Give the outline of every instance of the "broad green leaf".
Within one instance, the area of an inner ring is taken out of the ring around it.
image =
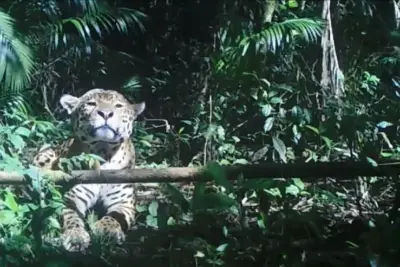
[[[321,136],[322,139],[329,149],[332,149],[332,140],[325,136]]]
[[[379,128],[382,128],[383,129],[393,125],[392,123],[385,121],[383,121],[377,124],[378,129]]]
[[[285,194],[290,194],[294,196],[298,196],[299,192],[300,194],[300,190],[297,186],[293,185],[289,185],[288,187],[287,185],[285,192],[287,193]]]
[[[265,85],[269,87],[271,85],[269,81],[267,79],[263,78],[262,78],[259,80],[265,84]]]
[[[151,215],[155,217],[157,216],[158,204],[158,202],[156,201],[152,201],[148,208],[148,210],[150,214]]]
[[[19,207],[18,203],[17,203],[13,193],[11,193],[8,189],[6,192],[4,203],[8,208],[14,212],[18,212],[19,211]]]
[[[266,117],[268,117],[271,113],[273,109],[273,108],[270,104],[266,104],[262,106],[262,114]]]
[[[17,220],[16,214],[13,211],[9,210],[1,210],[0,213],[0,225],[10,225],[16,222]]]
[[[297,8],[298,7],[298,3],[297,0],[289,0],[288,3],[288,7],[291,8]]]
[[[264,131],[265,133],[271,130],[273,126],[274,122],[274,118],[272,117],[270,117],[266,119],[264,125]]]
[[[23,148],[24,148],[25,144],[25,142],[21,136],[17,135],[13,135],[9,137],[9,140],[11,144],[12,144],[15,149],[19,150]]]
[[[281,199],[282,195],[279,188],[275,187],[275,188],[264,189],[263,191],[270,195],[276,197],[280,197]]]
[[[246,159],[237,159],[232,163],[235,164],[241,164],[245,165],[249,163]]]
[[[25,137],[29,137],[31,133],[31,132],[28,128],[24,127],[19,127],[15,130],[15,134],[17,134]]]
[[[176,221],[173,217],[169,217],[167,221],[167,225],[170,226],[175,226],[176,225]]]
[[[281,159],[284,163],[287,163],[286,154],[286,147],[282,140],[275,136],[272,137],[273,145],[274,149],[277,151]]]
[[[283,103],[283,100],[279,97],[273,97],[270,101],[271,104],[279,104]]]
[[[293,183],[301,190],[304,190],[305,186],[303,182],[300,178],[292,178]]]
[[[265,146],[264,146],[255,152],[254,153],[251,160],[252,161],[254,162],[259,160],[263,158],[265,156],[269,149],[269,146],[267,145]]]
[[[369,162],[373,167],[377,167],[378,165],[376,161],[369,157],[367,157],[368,164]]]
[[[136,211],[140,213],[143,212],[147,211],[147,207],[144,205],[136,205]]]
[[[151,143],[150,143],[146,140],[140,140],[138,141],[146,147],[152,147]]]
[[[158,228],[157,217],[155,217],[151,215],[147,215],[146,218],[146,225],[154,228]]]
[[[305,125],[305,127],[311,130],[317,134],[319,135],[320,133],[318,129],[314,127],[309,125]]]
[[[232,138],[236,144],[237,143],[240,142],[240,139],[236,136],[232,136]]]
[[[223,244],[217,247],[216,250],[216,251],[220,252],[224,252],[228,246],[230,244],[226,243],[224,244]]]

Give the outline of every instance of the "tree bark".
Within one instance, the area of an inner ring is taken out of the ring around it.
[[[273,15],[274,12],[277,4],[277,0],[265,0],[264,13],[264,23],[270,23],[272,21]]]
[[[326,26],[324,31],[322,35],[321,45],[322,49],[322,66],[321,85],[323,92],[323,102],[319,108],[324,108],[327,99],[334,98],[338,98],[344,95],[344,79],[343,74],[339,66],[335,46],[333,32],[332,27],[330,7],[331,5],[331,0],[325,0],[323,3],[323,7],[322,18],[326,21]]]

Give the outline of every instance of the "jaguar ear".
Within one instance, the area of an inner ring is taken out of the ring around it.
[[[145,108],[145,102],[140,102],[142,103],[134,104],[133,103],[133,108],[135,113],[135,117],[136,116],[140,115],[144,110]]]
[[[61,106],[70,114],[73,112],[80,102],[80,98],[67,94],[66,94],[61,97],[60,102]]]

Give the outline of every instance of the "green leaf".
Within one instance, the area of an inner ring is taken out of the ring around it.
[[[293,185],[289,185],[288,187],[287,185],[285,192],[287,193],[285,194],[290,194],[294,196],[298,196],[299,192],[300,194],[300,190],[297,186]]]
[[[382,128],[383,129],[393,125],[392,123],[385,121],[383,121],[377,124],[378,129],[379,128]]]
[[[224,244],[223,244],[217,247],[216,250],[216,251],[220,252],[224,252],[228,246],[230,244],[226,243]]]
[[[268,117],[271,113],[273,109],[273,107],[269,104],[265,104],[267,105],[263,105],[262,108],[262,114],[266,117]]]
[[[282,197],[282,195],[279,188],[275,187],[275,188],[264,189],[263,191],[272,196],[277,197]]]
[[[167,221],[167,225],[170,226],[175,226],[176,225],[176,221],[173,217],[169,217]]]
[[[13,135],[9,137],[9,141],[13,146],[14,148],[18,150],[22,149],[25,145],[25,142],[21,136],[17,135]]]
[[[265,133],[271,130],[273,126],[274,122],[274,118],[272,117],[270,117],[266,119],[264,125],[264,131]]]
[[[271,104],[279,104],[283,103],[283,100],[279,97],[273,97],[270,101]]]
[[[209,162],[211,163],[207,164],[207,172],[210,177],[219,185],[224,187],[227,191],[229,193],[234,191],[233,185],[231,183],[227,178],[226,175],[225,170],[219,165],[215,162]]]
[[[368,164],[369,162],[373,167],[377,167],[378,165],[376,161],[369,157],[367,157]]]
[[[288,3],[288,7],[291,8],[297,8],[299,6],[297,1],[295,0],[289,0]]]
[[[309,125],[305,125],[305,127],[311,130],[317,134],[319,135],[320,133],[318,129],[314,127]]]
[[[153,141],[153,139],[154,135],[151,134],[141,137],[142,140],[145,140],[149,142]]]
[[[4,203],[8,208],[14,212],[18,212],[19,210],[19,206],[17,202],[16,201],[14,194],[7,190],[6,193]]]
[[[249,163],[246,159],[237,159],[232,163],[235,164],[241,164],[245,165]]]
[[[158,204],[158,202],[156,201],[152,201],[148,208],[148,210],[150,214],[151,215],[155,217],[157,216]]]
[[[145,212],[147,209],[145,205],[136,205],[136,211],[140,213],[143,212]]]
[[[287,163],[286,154],[286,147],[283,141],[277,137],[275,136],[272,137],[273,145],[274,149],[277,151],[281,159],[284,163]]]
[[[140,140],[138,141],[146,147],[152,147],[151,143],[150,143],[146,140]]]
[[[305,186],[301,179],[299,178],[292,178],[293,183],[301,190],[304,190]]]
[[[240,139],[236,136],[232,136],[232,138],[236,144],[237,143],[240,142]]]
[[[267,79],[263,78],[262,78],[259,80],[265,84],[265,85],[269,87],[271,85],[269,81]]]
[[[17,134],[21,136],[28,137],[30,136],[31,132],[28,128],[24,127],[19,127],[15,130],[15,134]]]
[[[14,223],[17,219],[16,215],[13,211],[9,210],[1,210],[0,213],[0,225],[10,225]]]
[[[158,228],[157,217],[155,217],[151,215],[147,215],[146,218],[146,225],[154,228]]]
[[[264,224],[263,216],[259,216],[261,217],[257,218],[257,224],[260,229],[266,229],[265,222]]]

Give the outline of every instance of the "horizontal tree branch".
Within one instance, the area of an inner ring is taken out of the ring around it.
[[[235,180],[241,173],[245,179],[274,178],[301,178],[304,180],[314,180],[318,178],[331,177],[339,179],[352,179],[359,176],[387,176],[400,174],[400,161],[382,161],[375,167],[366,162],[328,162],[306,163],[294,163],[284,164],[274,163],[250,165],[245,165],[223,166],[222,168],[225,172],[228,179]],[[191,168],[187,167],[172,167],[174,168],[150,169],[140,169],[112,171],[95,171],[91,170],[81,171],[74,171],[69,175],[60,171],[46,171],[42,174],[49,176],[56,184],[74,183],[148,183],[206,181],[211,179],[206,167]],[[15,173],[0,172],[0,184],[25,184],[26,182],[23,175]]]

